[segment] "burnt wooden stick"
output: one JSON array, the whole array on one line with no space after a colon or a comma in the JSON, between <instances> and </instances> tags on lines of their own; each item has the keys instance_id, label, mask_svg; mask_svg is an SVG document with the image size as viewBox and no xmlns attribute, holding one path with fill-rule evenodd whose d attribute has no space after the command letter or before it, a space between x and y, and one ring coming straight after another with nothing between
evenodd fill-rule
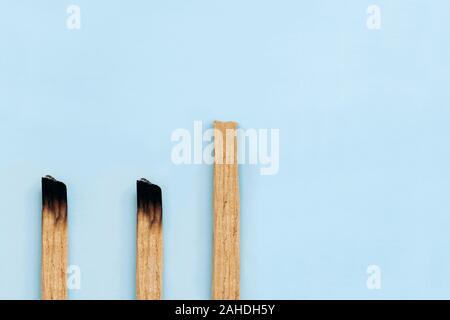
<instances>
[{"instance_id":1,"label":"burnt wooden stick","mask_svg":"<svg viewBox=\"0 0 450 320\"><path fill-rule=\"evenodd\" d=\"M215 151L214 176L214 191L213 195L214 217L213 268L212 291L212 298L215 300L238 300L240 296L240 209L237 152L237 124L234 122L220 122L216 121L214 125L215 129L215 137L214 141Z\"/></svg>"},{"instance_id":2,"label":"burnt wooden stick","mask_svg":"<svg viewBox=\"0 0 450 320\"><path fill-rule=\"evenodd\" d=\"M67 192L65 184L56 180L50 176L42 177L42 254L41 277L41 298L44 300L62 300L67 299L67 289L66 280L68 247L67 224Z\"/></svg>"},{"instance_id":3,"label":"burnt wooden stick","mask_svg":"<svg viewBox=\"0 0 450 320\"><path fill-rule=\"evenodd\" d=\"M162 296L163 248L162 219L162 197L160 187L144 179L137 181L137 243L136 266L136 299L141 300L160 300Z\"/></svg>"}]
</instances>

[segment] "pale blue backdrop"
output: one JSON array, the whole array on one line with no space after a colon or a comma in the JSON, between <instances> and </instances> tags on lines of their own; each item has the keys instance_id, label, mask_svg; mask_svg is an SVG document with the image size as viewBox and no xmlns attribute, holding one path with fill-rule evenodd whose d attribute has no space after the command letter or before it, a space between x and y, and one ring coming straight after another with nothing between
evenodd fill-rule
<instances>
[{"instance_id":1,"label":"pale blue backdrop","mask_svg":"<svg viewBox=\"0 0 450 320\"><path fill-rule=\"evenodd\" d=\"M362 298L450 298L450 89L450 2L443 0L360 0L326 1L270 0L70 1L0 0L0 298L39 299L40 241L40 177L49 173L69 185L70 263L81 266L82 290L69 292L72 299L130 299L134 298L135 220L135 180L143 176L161 185L164 191L165 299L210 299L212 220L211 197L212 169L209 165L177 166L171 162L171 133L178 128L192 129L194 120L201 120L209 127L214 119L237 120L242 128L280 128L280 172L273 176L260 176L257 166L241 166L241 248L242 254L241 297L247 299ZM372 31L366 28L366 8L373 3L381 6L382 30ZM71 31L66 28L66 7L72 3L81 6L81 31ZM379 264L382 271L382 290L366 289L366 267Z\"/></svg>"}]
</instances>

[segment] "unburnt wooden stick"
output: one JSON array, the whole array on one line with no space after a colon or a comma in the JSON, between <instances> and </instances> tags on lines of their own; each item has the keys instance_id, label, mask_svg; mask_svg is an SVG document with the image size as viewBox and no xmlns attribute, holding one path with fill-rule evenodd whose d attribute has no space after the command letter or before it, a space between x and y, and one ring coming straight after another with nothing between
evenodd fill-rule
<instances>
[{"instance_id":1,"label":"unburnt wooden stick","mask_svg":"<svg viewBox=\"0 0 450 320\"><path fill-rule=\"evenodd\" d=\"M215 141L214 188L213 200L214 212L213 273L212 286L212 298L216 300L237 300L240 296L240 210L237 153L237 139L236 134L237 124L234 122L220 122L216 121L214 125L215 129Z\"/></svg>"},{"instance_id":2,"label":"unburnt wooden stick","mask_svg":"<svg viewBox=\"0 0 450 320\"><path fill-rule=\"evenodd\" d=\"M160 300L162 297L162 279L163 257L162 211L162 197L160 187L144 179L142 179L137 182L137 243L136 266L136 298L139 300Z\"/></svg>"},{"instance_id":3,"label":"unburnt wooden stick","mask_svg":"<svg viewBox=\"0 0 450 320\"><path fill-rule=\"evenodd\" d=\"M45 300L62 300L67 299L67 288L66 283L67 261L68 244L67 231L67 192L65 184L56 180L50 176L42 177L42 255L41 278L41 297Z\"/></svg>"}]
</instances>

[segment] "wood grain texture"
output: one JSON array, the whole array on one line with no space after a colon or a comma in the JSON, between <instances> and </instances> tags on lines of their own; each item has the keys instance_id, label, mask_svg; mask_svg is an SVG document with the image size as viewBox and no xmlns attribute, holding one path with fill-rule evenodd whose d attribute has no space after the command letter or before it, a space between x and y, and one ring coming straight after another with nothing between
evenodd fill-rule
<instances>
[{"instance_id":1,"label":"wood grain texture","mask_svg":"<svg viewBox=\"0 0 450 320\"><path fill-rule=\"evenodd\" d=\"M68 247L67 226L67 193L65 185L49 176L42 178L42 254L41 277L41 298L44 300L63 300L67 299L67 287L66 280Z\"/></svg>"},{"instance_id":2,"label":"wood grain texture","mask_svg":"<svg viewBox=\"0 0 450 320\"><path fill-rule=\"evenodd\" d=\"M163 253L162 213L161 189L156 185L152 184L144 179L137 181L137 199L138 203L137 216L137 243L136 266L136 300L160 300L162 297Z\"/></svg>"},{"instance_id":3,"label":"wood grain texture","mask_svg":"<svg viewBox=\"0 0 450 320\"><path fill-rule=\"evenodd\" d=\"M213 267L212 292L212 298L215 300L238 300L240 297L240 211L239 188L237 153L237 139L236 134L237 124L234 122L220 122L216 121L214 125L215 133L214 191L213 196L214 218Z\"/></svg>"}]
</instances>

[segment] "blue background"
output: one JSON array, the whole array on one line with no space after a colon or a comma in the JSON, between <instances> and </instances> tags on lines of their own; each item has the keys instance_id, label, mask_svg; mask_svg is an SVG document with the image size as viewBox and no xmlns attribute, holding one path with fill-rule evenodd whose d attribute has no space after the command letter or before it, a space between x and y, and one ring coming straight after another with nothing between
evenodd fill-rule
<instances>
[{"instance_id":1,"label":"blue background","mask_svg":"<svg viewBox=\"0 0 450 320\"><path fill-rule=\"evenodd\" d=\"M70 263L82 267L82 290L70 292L70 299L134 299L135 259L135 180L143 176L162 186L164 193L164 298L210 299L211 288L212 207L211 203L212 167L207 165L175 166L171 161L171 133L178 128L193 130L193 121L201 119L208 128L214 119L238 121L242 128L280 128L280 171L274 176L260 176L258 166L241 165L241 297L247 299L362 298L450 298L450 190L449 111L450 2L442 0L350 1L239 0L101 1L0 0L0 298L39 299L41 176L50 174L68 184L69 210ZM81 6L81 31L71 31L66 28L66 7L72 3ZM382 30L372 31L366 27L368 5L379 4L382 14ZM368 290L366 268L373 263L382 269L382 290Z\"/></svg>"}]
</instances>

